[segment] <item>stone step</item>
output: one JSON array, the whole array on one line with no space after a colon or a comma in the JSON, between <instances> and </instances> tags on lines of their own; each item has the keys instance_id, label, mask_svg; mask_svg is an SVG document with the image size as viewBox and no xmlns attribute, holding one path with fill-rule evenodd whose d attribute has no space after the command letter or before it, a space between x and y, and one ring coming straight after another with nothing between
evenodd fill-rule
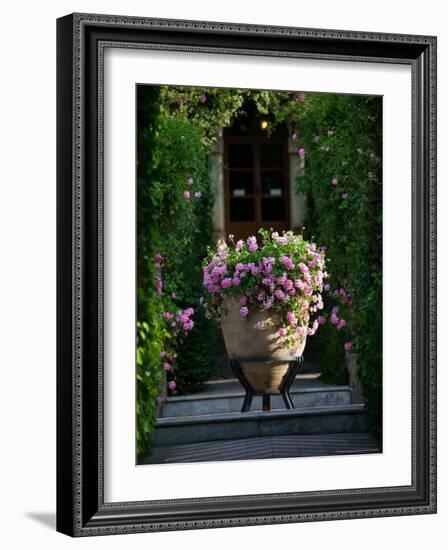
<instances>
[{"instance_id":1,"label":"stone step","mask_svg":"<svg viewBox=\"0 0 448 550\"><path fill-rule=\"evenodd\" d=\"M221 381L216 381L209 384L206 390L189 395L169 397L164 404L161 417L175 417L230 413L240 412L242 406L245 393L240 384L236 379ZM322 406L350 404L351 391L349 386L342 386L323 384L312 378L302 378L298 377L293 384L290 391L293 402L296 408L304 408ZM271 406L273 410L286 408L280 394L271 396ZM250 410L254 411L262 409L260 396L255 396Z\"/></svg>"},{"instance_id":2,"label":"stone step","mask_svg":"<svg viewBox=\"0 0 448 550\"><path fill-rule=\"evenodd\" d=\"M192 416L160 418L157 420L155 436L153 444L157 446L213 441L241 438L257 437L270 435L352 433L367 431L367 417L362 404L348 405L326 406L273 411L269 412L255 411L241 413L207 414Z\"/></svg>"}]
</instances>

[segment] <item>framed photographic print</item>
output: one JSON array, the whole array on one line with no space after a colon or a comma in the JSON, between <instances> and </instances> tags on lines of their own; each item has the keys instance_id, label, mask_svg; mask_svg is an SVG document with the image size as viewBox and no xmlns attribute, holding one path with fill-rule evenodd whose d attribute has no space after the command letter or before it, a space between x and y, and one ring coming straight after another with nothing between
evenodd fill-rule
<instances>
[{"instance_id":1,"label":"framed photographic print","mask_svg":"<svg viewBox=\"0 0 448 550\"><path fill-rule=\"evenodd\" d=\"M58 19L58 456L57 529L65 534L79 536L431 513L436 512L436 136L436 38L429 37L83 14L74 14Z\"/></svg>"}]
</instances>

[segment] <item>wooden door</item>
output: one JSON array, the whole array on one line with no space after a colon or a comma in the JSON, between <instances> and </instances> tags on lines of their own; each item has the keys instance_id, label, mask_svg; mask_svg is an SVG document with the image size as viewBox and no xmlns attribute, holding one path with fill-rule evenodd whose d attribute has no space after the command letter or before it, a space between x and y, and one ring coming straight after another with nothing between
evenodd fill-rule
<instances>
[{"instance_id":1,"label":"wooden door","mask_svg":"<svg viewBox=\"0 0 448 550\"><path fill-rule=\"evenodd\" d=\"M265 136L229 136L225 138L224 147L226 223L226 233L235 235L236 239L244 239L251 235L257 235L259 228L273 229L280 232L290 228L290 212L287 141L286 137L282 136L269 138Z\"/></svg>"}]
</instances>

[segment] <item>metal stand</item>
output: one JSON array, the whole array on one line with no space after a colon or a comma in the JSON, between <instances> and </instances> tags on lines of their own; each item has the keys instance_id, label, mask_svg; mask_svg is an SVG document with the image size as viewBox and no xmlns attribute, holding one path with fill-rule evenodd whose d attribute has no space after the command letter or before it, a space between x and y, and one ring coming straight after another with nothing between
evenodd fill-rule
<instances>
[{"instance_id":1,"label":"metal stand","mask_svg":"<svg viewBox=\"0 0 448 550\"><path fill-rule=\"evenodd\" d=\"M275 391L279 391L287 409L294 409L294 405L289 391L299 369L303 363L303 356L285 357L268 356L266 357L255 357L231 358L230 363L231 369L242 385L246 392L241 412L249 412L252 403L253 397L258 395L262 396L262 405L263 411L271 411L271 396ZM280 384L277 390L254 390L245 376L240 363L255 363L257 362L264 363L268 362L283 363L289 363L289 367Z\"/></svg>"}]
</instances>

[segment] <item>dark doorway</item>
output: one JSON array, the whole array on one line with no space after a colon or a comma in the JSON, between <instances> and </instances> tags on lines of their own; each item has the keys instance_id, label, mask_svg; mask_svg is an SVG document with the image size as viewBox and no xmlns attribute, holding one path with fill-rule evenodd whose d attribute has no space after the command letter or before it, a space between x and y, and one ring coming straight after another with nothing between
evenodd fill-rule
<instances>
[{"instance_id":1,"label":"dark doorway","mask_svg":"<svg viewBox=\"0 0 448 550\"><path fill-rule=\"evenodd\" d=\"M270 121L257 115L250 125L243 125L239 121L224 132L224 160L226 220L226 233L235 235L235 239L246 238L251 235L256 235L260 228L273 229L279 232L290 229L290 209L287 137L286 129L280 125L274 131L270 131Z\"/></svg>"}]
</instances>

